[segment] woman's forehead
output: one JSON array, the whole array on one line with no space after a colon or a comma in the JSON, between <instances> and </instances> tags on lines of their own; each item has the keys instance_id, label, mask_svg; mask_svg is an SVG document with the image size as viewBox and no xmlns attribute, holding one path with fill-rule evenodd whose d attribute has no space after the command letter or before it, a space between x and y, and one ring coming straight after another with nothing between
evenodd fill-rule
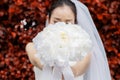
<instances>
[{"instance_id":1,"label":"woman's forehead","mask_svg":"<svg viewBox=\"0 0 120 80\"><path fill-rule=\"evenodd\" d=\"M63 18L65 18L70 19L75 17L74 14L69 6L64 6L60 7L57 7L57 8L53 10L51 17L58 19Z\"/></svg>"}]
</instances>

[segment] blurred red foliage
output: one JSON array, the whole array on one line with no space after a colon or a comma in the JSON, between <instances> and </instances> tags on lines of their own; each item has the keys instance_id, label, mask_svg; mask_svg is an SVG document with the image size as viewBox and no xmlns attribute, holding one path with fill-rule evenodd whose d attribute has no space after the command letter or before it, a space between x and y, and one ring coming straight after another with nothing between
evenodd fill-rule
<instances>
[{"instance_id":1,"label":"blurred red foliage","mask_svg":"<svg viewBox=\"0 0 120 80\"><path fill-rule=\"evenodd\" d=\"M25 49L25 45L32 40L33 37L40 31L44 28L46 17L49 7L53 0L3 0L1 1L0 2L0 80L13 80L17 79L22 80L34 80L34 74L32 70L33 66L30 62L26 54ZM81 0L89 9L102 39L106 50L110 68L113 80L119 80L120 78L120 31L120 5L120 1L118 0ZM25 22L25 20L27 22L27 26Z\"/></svg>"}]
</instances>

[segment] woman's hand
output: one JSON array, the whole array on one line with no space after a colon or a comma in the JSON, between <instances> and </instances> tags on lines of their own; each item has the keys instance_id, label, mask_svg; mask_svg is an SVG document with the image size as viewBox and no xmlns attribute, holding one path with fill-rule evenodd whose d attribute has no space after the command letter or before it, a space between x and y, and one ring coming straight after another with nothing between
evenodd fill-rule
<instances>
[{"instance_id":1,"label":"woman's hand","mask_svg":"<svg viewBox=\"0 0 120 80\"><path fill-rule=\"evenodd\" d=\"M82 75L84 72L85 74L85 72L87 69L90 63L91 54L89 53L83 60L76 63L75 65L71 66L71 68L75 77Z\"/></svg>"},{"instance_id":2,"label":"woman's hand","mask_svg":"<svg viewBox=\"0 0 120 80\"><path fill-rule=\"evenodd\" d=\"M34 44L31 42L27 44L25 49L26 49L27 54L29 59L32 64L42 70L43 66L40 62L39 58L35 57L36 51L34 47Z\"/></svg>"}]
</instances>

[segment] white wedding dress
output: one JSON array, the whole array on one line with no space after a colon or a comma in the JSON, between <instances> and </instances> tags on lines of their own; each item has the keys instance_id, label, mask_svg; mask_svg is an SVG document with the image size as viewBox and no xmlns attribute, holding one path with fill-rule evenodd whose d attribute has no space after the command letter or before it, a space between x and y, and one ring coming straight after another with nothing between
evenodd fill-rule
<instances>
[{"instance_id":1,"label":"white wedding dress","mask_svg":"<svg viewBox=\"0 0 120 80\"><path fill-rule=\"evenodd\" d=\"M40 80L41 74L42 74L42 70L41 70L38 68L34 66L33 70L35 74L35 80ZM77 77L75 77L75 80L85 80L83 78L84 74L81 75ZM69 63L71 66L75 64L75 62L71 62ZM44 80L46 80L45 78ZM47 75L46 76L47 78Z\"/></svg>"}]
</instances>

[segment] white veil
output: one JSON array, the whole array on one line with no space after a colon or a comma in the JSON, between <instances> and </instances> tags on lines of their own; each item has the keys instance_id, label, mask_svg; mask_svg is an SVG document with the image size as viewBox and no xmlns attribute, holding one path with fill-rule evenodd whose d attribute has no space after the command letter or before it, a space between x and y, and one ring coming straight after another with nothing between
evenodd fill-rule
<instances>
[{"instance_id":1,"label":"white veil","mask_svg":"<svg viewBox=\"0 0 120 80\"><path fill-rule=\"evenodd\" d=\"M92 55L91 62L89 68L84 77L84 80L111 80L111 77L108 64L106 56L106 52L105 52L103 44L97 30L95 25L92 19L88 9L86 6L79 1L75 0L71 0L75 5L76 6L77 14L77 19L78 25L82 26L82 28L88 32L91 37L91 38L93 42L94 47L93 45Z\"/></svg>"}]
</instances>

